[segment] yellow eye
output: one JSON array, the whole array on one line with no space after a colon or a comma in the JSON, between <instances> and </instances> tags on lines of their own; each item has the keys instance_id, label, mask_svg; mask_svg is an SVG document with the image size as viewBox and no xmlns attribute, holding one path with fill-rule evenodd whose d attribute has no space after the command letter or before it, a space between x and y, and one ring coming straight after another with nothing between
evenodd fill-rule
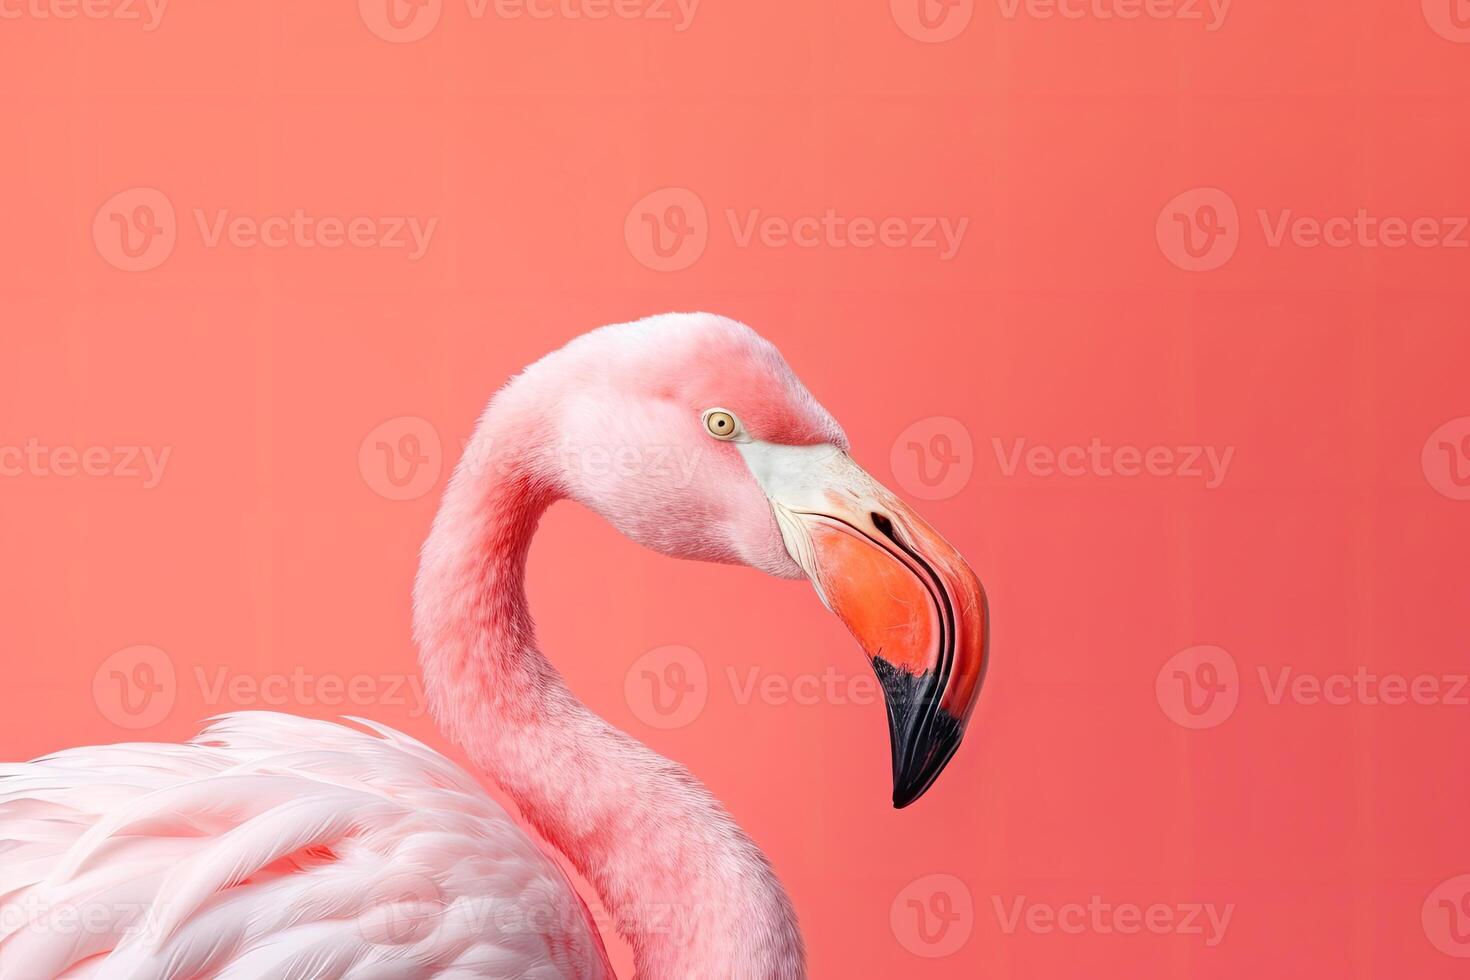
<instances>
[{"instance_id":1,"label":"yellow eye","mask_svg":"<svg viewBox=\"0 0 1470 980\"><path fill-rule=\"evenodd\" d=\"M730 439L736 434L737 428L736 420L730 413L717 410L705 414L705 426L710 435L720 439Z\"/></svg>"}]
</instances>

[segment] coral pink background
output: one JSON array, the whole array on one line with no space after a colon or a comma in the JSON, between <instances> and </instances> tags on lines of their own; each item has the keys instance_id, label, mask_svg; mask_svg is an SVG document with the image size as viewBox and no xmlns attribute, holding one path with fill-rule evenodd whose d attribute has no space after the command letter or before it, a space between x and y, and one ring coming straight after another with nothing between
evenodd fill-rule
<instances>
[{"instance_id":1,"label":"coral pink background","mask_svg":"<svg viewBox=\"0 0 1470 980\"><path fill-rule=\"evenodd\" d=\"M473 16L463 2L428 0L423 38L402 44L373 3L170 4L155 31L122 19L37 17L40 0L3 24L0 279L0 447L169 447L157 487L120 472L66 477L33 463L1 479L0 758L23 759L66 744L188 737L203 716L257 702L208 696L195 678L327 675L383 681L381 702L335 707L314 696L287 704L309 714L364 713L443 744L385 681L412 672L408 587L442 481L485 398L508 374L587 327L670 309L712 309L750 322L771 338L850 433L858 459L914 502L972 561L991 590L995 658L968 740L932 793L909 811L892 811L882 707L847 697L741 699L728 676L864 675L858 651L805 585L653 557L566 504L551 513L531 556L531 592L545 647L591 706L700 775L770 855L801 913L815 977L1461 976L1470 953L1465 769L1470 710L1444 693L1465 670L1469 464L1470 250L1448 246L1273 243L1257 212L1436 219L1468 215L1470 51L1446 1L1299 5L1237 0L1223 22L1008 16L1009 3L959 3L942 44L904 2L704 0L685 31L659 19ZM194 214L287 215L437 218L427 251L207 243ZM742 241L726 217L823 215L970 219L957 255L916 247ZM1055 451L1097 440L1110 446L1233 448L1224 480L1003 466L1018 439ZM1234 906L1220 941L1187 932L1007 927L1012 909L1090 903ZM628 693L630 664L666 644L688 647L708 673L705 707L680 728L653 728ZM1282 669L1322 679L1363 669L1442 682L1437 703L1393 705L1352 692L1341 705L1270 696ZM120 676L174 678L146 727L123 728L104 660L141 645ZM159 230L155 267L128 272L113 215ZM397 501L376 442L420 454L424 485ZM1217 680L1225 708L1195 729L1174 680ZM904 465L913 442L961 469L937 491ZM693 244L669 260L638 235L658 224ZM1219 246L1189 253L1181 229Z\"/></svg>"}]
</instances>

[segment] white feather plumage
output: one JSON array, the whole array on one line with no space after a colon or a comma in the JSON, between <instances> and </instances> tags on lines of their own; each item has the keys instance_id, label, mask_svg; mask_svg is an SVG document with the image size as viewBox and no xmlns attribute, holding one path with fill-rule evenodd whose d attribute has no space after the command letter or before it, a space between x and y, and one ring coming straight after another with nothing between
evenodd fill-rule
<instances>
[{"instance_id":1,"label":"white feather plumage","mask_svg":"<svg viewBox=\"0 0 1470 980\"><path fill-rule=\"evenodd\" d=\"M384 726L354 719L363 729L264 711L222 716L190 743L77 747L29 763L0 765L0 978L275 978L381 980L499 976L540 980L611 977L611 970L591 916L564 873L463 770L421 743Z\"/></svg>"}]
</instances>

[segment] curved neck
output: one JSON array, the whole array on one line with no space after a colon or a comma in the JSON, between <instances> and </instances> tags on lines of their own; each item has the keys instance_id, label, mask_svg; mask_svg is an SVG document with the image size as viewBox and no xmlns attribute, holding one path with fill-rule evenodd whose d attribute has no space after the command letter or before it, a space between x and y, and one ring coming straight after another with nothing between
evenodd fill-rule
<instances>
[{"instance_id":1,"label":"curved neck","mask_svg":"<svg viewBox=\"0 0 1470 980\"><path fill-rule=\"evenodd\" d=\"M633 951L640 980L703 978L804 978L802 942L788 898L763 855L703 786L681 766L653 752L585 708L537 648L524 588L526 556L540 515L562 492L540 474L534 448L516 445L511 427L498 425L493 402L456 471L425 546L415 587L414 626L430 705L440 725L513 799L527 820L591 882Z\"/></svg>"}]
</instances>

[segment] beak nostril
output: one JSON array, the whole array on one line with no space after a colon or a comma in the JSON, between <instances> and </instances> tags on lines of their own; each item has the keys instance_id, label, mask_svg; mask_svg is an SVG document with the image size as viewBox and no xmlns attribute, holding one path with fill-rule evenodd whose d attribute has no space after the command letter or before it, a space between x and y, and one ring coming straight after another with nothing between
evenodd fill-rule
<instances>
[{"instance_id":1,"label":"beak nostril","mask_svg":"<svg viewBox=\"0 0 1470 980\"><path fill-rule=\"evenodd\" d=\"M896 540L894 536L894 531L891 519L881 513L873 512L869 514L875 528L882 534L892 540Z\"/></svg>"}]
</instances>

